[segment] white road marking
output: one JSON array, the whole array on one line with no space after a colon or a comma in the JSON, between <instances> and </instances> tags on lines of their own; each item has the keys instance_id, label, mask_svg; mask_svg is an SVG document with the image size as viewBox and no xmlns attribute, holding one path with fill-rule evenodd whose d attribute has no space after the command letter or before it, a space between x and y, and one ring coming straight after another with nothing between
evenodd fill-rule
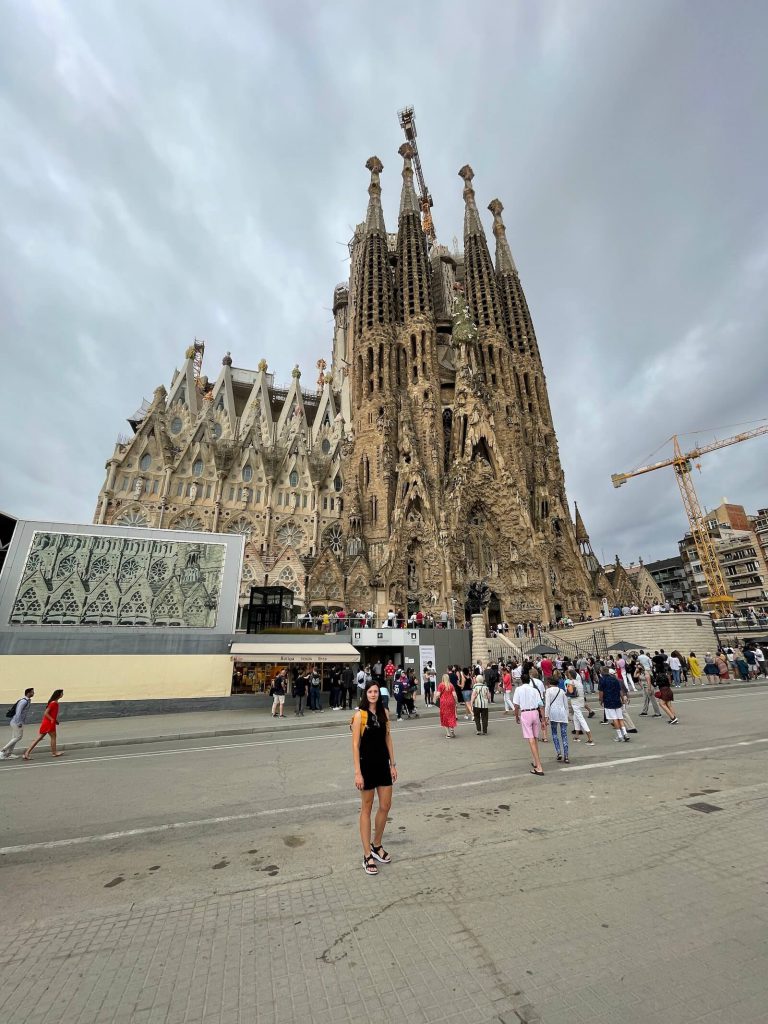
<instances>
[{"instance_id":1,"label":"white road marking","mask_svg":"<svg viewBox=\"0 0 768 1024\"><path fill-rule=\"evenodd\" d=\"M160 751L142 751L131 753L70 758L66 756L62 759L44 761L33 761L7 766L3 765L0 771L28 771L33 768L37 769L52 768L59 769L68 765L97 764L109 761L171 756L193 753L204 753L210 751L232 750L269 745L280 745L331 740L347 739L347 733L334 731L325 735L316 733L308 736L262 739L244 742L234 742L194 747L183 747ZM398 730L393 733L394 736L419 731L433 730L439 721L436 715L420 726L410 725L403 729L402 733ZM685 701L723 700L728 694L724 692L717 695L694 697L687 697ZM754 696L758 693L768 693L768 687L761 691L738 692L738 696L742 698ZM175 741L159 740L156 742L183 742L183 737ZM493 717L503 717L499 710Z\"/></svg>"},{"instance_id":2,"label":"white road marking","mask_svg":"<svg viewBox=\"0 0 768 1024\"><path fill-rule=\"evenodd\" d=\"M120 840L184 829L195 828L283 815L294 815L307 811L357 805L359 801L358 796L347 799L317 802L189 821L167 823L108 833L6 847L0 847L0 856ZM671 758L752 746L768 743L767 737L752 740L720 745L648 755L560 768L557 773L564 772L621 766L645 761ZM409 790L405 788L398 790L398 800L416 796L421 796L520 780L521 772L513 774L497 776L434 787Z\"/></svg>"}]
</instances>

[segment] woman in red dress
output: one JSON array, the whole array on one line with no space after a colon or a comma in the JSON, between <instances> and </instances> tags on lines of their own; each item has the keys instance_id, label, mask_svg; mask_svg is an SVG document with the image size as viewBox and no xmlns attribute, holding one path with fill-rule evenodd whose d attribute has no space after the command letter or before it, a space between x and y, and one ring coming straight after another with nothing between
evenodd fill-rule
<instances>
[{"instance_id":1,"label":"woman in red dress","mask_svg":"<svg viewBox=\"0 0 768 1024\"><path fill-rule=\"evenodd\" d=\"M457 701L455 689L451 683L447 674L444 674L435 694L435 698L439 707L440 725L446 729L446 738L455 738L455 730L457 723L456 705Z\"/></svg>"},{"instance_id":2,"label":"woman in red dress","mask_svg":"<svg viewBox=\"0 0 768 1024\"><path fill-rule=\"evenodd\" d=\"M63 756L57 751L56 738L59 710L59 701L65 691L57 688L52 695L48 703L40 725L39 735L22 756L26 760L30 760L30 754L46 735L50 736L51 752L53 757Z\"/></svg>"}]
</instances>

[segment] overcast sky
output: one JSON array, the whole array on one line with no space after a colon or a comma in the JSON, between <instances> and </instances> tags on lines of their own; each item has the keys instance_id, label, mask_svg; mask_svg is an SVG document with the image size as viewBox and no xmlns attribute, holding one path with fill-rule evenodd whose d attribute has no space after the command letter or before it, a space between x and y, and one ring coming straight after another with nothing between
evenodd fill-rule
<instances>
[{"instance_id":1,"label":"overcast sky","mask_svg":"<svg viewBox=\"0 0 768 1024\"><path fill-rule=\"evenodd\" d=\"M236 366L254 368L262 356L283 382L297 360L309 385L319 357L330 357L332 287L348 275L346 241L365 212L368 156L381 156L386 226L395 230L400 177L398 108L412 103L439 239L449 245L462 231L461 165L472 163L480 209L498 195L539 338L569 494L580 506L599 558L652 559L673 554L686 523L672 471L658 472L613 490L609 475L638 465L672 433L699 430L704 441L718 428L768 416L768 209L766 202L768 79L768 5L752 0L629 3L556 0L458 3L207 0L0 0L0 319L3 365L0 507L17 516L90 522L113 443L142 398L169 381L194 336L206 340L205 372L214 378L228 349ZM705 457L697 483L703 503L714 505L724 496L751 509L768 506L768 436Z\"/></svg>"}]
</instances>

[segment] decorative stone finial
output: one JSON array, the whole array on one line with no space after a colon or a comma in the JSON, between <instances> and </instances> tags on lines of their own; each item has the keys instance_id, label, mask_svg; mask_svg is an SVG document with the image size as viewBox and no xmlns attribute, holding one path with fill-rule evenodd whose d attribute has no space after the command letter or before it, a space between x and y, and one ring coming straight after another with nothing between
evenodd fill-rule
<instances>
[{"instance_id":1,"label":"decorative stone finial","mask_svg":"<svg viewBox=\"0 0 768 1024\"><path fill-rule=\"evenodd\" d=\"M492 200L489 204L488 208L494 217L500 217L503 211L504 207L500 200L497 198Z\"/></svg>"},{"instance_id":2,"label":"decorative stone finial","mask_svg":"<svg viewBox=\"0 0 768 1024\"><path fill-rule=\"evenodd\" d=\"M195 349L194 345L190 345L185 351L185 358L190 359L194 358L195 354Z\"/></svg>"},{"instance_id":3,"label":"decorative stone finial","mask_svg":"<svg viewBox=\"0 0 768 1024\"><path fill-rule=\"evenodd\" d=\"M409 142L405 142L399 147L398 152L400 156L407 160L411 160L414 155L414 151L413 147Z\"/></svg>"},{"instance_id":4,"label":"decorative stone finial","mask_svg":"<svg viewBox=\"0 0 768 1024\"><path fill-rule=\"evenodd\" d=\"M232 366L232 359L231 354L228 350L225 355L222 359L222 365L227 366Z\"/></svg>"},{"instance_id":5,"label":"decorative stone finial","mask_svg":"<svg viewBox=\"0 0 768 1024\"><path fill-rule=\"evenodd\" d=\"M373 175L379 175L383 170L383 165L380 159L374 155L367 160L365 166Z\"/></svg>"},{"instance_id":6,"label":"decorative stone finial","mask_svg":"<svg viewBox=\"0 0 768 1024\"><path fill-rule=\"evenodd\" d=\"M297 363L292 370L292 377L298 380L301 376L301 372Z\"/></svg>"},{"instance_id":7,"label":"decorative stone finial","mask_svg":"<svg viewBox=\"0 0 768 1024\"><path fill-rule=\"evenodd\" d=\"M267 360L263 358L258 362L257 368L259 372L264 373L268 370L268 365Z\"/></svg>"},{"instance_id":8,"label":"decorative stone finial","mask_svg":"<svg viewBox=\"0 0 768 1024\"><path fill-rule=\"evenodd\" d=\"M332 383L334 378L333 377L333 373L331 372L326 372L324 378L324 382L328 384Z\"/></svg>"},{"instance_id":9,"label":"decorative stone finial","mask_svg":"<svg viewBox=\"0 0 768 1024\"><path fill-rule=\"evenodd\" d=\"M470 165L466 164L458 171L458 175L463 178L469 188L474 177L474 173Z\"/></svg>"}]
</instances>

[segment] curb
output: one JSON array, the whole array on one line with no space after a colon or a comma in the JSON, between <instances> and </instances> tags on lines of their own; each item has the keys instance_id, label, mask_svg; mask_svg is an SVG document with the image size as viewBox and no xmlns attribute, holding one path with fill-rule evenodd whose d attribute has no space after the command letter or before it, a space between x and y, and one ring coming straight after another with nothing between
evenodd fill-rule
<instances>
[{"instance_id":1,"label":"curb","mask_svg":"<svg viewBox=\"0 0 768 1024\"><path fill-rule=\"evenodd\" d=\"M344 715L340 718L329 719L303 725L292 722L283 726L269 725L248 727L238 726L164 733L150 736L139 736L59 743L59 749L67 751L102 748L107 747L158 743L206 738L257 734L271 736L279 733L307 731L314 728L332 728L348 724L348 719ZM726 690L768 689L768 679L760 683L734 682L715 685L707 685L680 687L681 694L693 694L715 692ZM424 721L434 716L425 714ZM638 692L632 696L639 698L642 694ZM596 693L587 696L596 697Z\"/></svg>"}]
</instances>

